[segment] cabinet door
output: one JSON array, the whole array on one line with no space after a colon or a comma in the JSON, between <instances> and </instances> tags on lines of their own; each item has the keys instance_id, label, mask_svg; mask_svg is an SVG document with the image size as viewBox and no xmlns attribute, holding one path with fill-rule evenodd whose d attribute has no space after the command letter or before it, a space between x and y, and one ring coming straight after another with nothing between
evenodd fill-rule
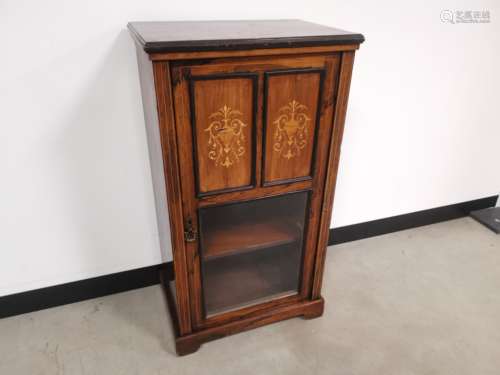
<instances>
[{"instance_id":1,"label":"cabinet door","mask_svg":"<svg viewBox=\"0 0 500 375\"><path fill-rule=\"evenodd\" d=\"M332 54L295 57L230 59L198 64L180 61L171 68L182 191L184 221L198 234L195 241L186 242L186 256L190 287L191 315L195 328L205 328L243 317L259 310L308 298L311 292L311 276L315 256L324 185L326 157L328 152L339 62L338 55Z\"/></svg>"}]
</instances>

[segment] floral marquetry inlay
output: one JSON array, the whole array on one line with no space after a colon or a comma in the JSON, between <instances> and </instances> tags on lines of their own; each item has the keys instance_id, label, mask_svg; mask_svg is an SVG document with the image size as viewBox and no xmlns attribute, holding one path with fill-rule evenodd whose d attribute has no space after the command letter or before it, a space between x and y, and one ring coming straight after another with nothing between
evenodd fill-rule
<instances>
[{"instance_id":1,"label":"floral marquetry inlay","mask_svg":"<svg viewBox=\"0 0 500 375\"><path fill-rule=\"evenodd\" d=\"M290 159L300 154L300 151L307 145L308 123L311 120L307 113L308 108L304 105L295 100L293 100L279 110L279 116L274 122L276 125L276 129L274 133L274 140L273 149L285 158Z\"/></svg>"},{"instance_id":2,"label":"floral marquetry inlay","mask_svg":"<svg viewBox=\"0 0 500 375\"><path fill-rule=\"evenodd\" d=\"M222 166L228 168L239 161L241 156L245 153L243 129L247 126L240 118L242 114L240 111L232 109L225 104L223 107L209 116L210 125L204 130L209 133L208 145L209 147L208 157L215 162L216 166Z\"/></svg>"}]
</instances>

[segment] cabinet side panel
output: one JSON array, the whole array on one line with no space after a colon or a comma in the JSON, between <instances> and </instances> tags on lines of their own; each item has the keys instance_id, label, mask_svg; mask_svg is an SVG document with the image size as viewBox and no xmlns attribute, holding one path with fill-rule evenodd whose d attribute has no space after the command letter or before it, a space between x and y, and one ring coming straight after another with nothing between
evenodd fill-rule
<instances>
[{"instance_id":1,"label":"cabinet side panel","mask_svg":"<svg viewBox=\"0 0 500 375\"><path fill-rule=\"evenodd\" d=\"M152 64L147 55L140 46L136 50L138 63L142 98L150 163L154 194L158 228L162 258L163 262L172 261L172 250L168 208L166 194L165 177L163 169L163 162L159 127Z\"/></svg>"},{"instance_id":2,"label":"cabinet side panel","mask_svg":"<svg viewBox=\"0 0 500 375\"><path fill-rule=\"evenodd\" d=\"M321 289L329 230L331 219L336 181L343 133L351 78L354 59L354 52L344 52L341 59L340 72L337 99L333 121L333 133L330 146L327 174L325 182L323 203L321 215L316 259L312 293L312 299L318 299L321 295Z\"/></svg>"},{"instance_id":3,"label":"cabinet side panel","mask_svg":"<svg viewBox=\"0 0 500 375\"><path fill-rule=\"evenodd\" d=\"M171 249L173 259L176 288L177 319L179 335L191 334L191 321L189 307L189 295L184 244L182 211L177 154L177 144L173 114L171 89L168 62L152 63L139 45L137 51L147 133L158 219L161 249Z\"/></svg>"}]
</instances>

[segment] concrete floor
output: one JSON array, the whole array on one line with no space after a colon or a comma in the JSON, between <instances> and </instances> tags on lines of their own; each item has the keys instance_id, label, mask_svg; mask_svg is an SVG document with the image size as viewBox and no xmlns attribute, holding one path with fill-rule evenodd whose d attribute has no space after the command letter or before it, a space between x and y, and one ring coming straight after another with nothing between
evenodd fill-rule
<instances>
[{"instance_id":1,"label":"concrete floor","mask_svg":"<svg viewBox=\"0 0 500 375\"><path fill-rule=\"evenodd\" d=\"M180 358L175 356L172 335L161 291L157 286L0 320L0 375L29 374L249 374L368 374L387 375L468 374L500 374L500 237L470 219L466 218L335 246L328 253L323 293L327 303L324 317L313 320L294 319L205 344L196 354Z\"/></svg>"}]
</instances>

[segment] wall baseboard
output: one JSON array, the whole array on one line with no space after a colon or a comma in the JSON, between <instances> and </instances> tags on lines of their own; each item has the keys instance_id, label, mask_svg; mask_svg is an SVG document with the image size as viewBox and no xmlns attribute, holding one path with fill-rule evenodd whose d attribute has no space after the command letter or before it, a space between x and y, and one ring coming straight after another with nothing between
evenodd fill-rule
<instances>
[{"instance_id":1,"label":"wall baseboard","mask_svg":"<svg viewBox=\"0 0 500 375\"><path fill-rule=\"evenodd\" d=\"M495 206L499 195L459 203L410 213L386 218L347 226L330 229L328 246L376 236L436 223L468 216L472 211Z\"/></svg>"},{"instance_id":2,"label":"wall baseboard","mask_svg":"<svg viewBox=\"0 0 500 375\"><path fill-rule=\"evenodd\" d=\"M160 264L97 277L53 286L0 297L0 318L3 318L63 305L136 289L159 284L159 271L160 267L165 265ZM167 272L173 272L173 267L172 262L166 263Z\"/></svg>"},{"instance_id":3,"label":"wall baseboard","mask_svg":"<svg viewBox=\"0 0 500 375\"><path fill-rule=\"evenodd\" d=\"M166 266L168 272L173 272L172 262L156 265L93 278L44 288L0 297L0 319L12 316L90 299L154 285L159 283L159 269ZM463 217L468 216L471 211L495 206L499 195L497 195L489 197L411 213L347 226L330 229L329 238L329 245L333 245L371 237Z\"/></svg>"}]
</instances>

